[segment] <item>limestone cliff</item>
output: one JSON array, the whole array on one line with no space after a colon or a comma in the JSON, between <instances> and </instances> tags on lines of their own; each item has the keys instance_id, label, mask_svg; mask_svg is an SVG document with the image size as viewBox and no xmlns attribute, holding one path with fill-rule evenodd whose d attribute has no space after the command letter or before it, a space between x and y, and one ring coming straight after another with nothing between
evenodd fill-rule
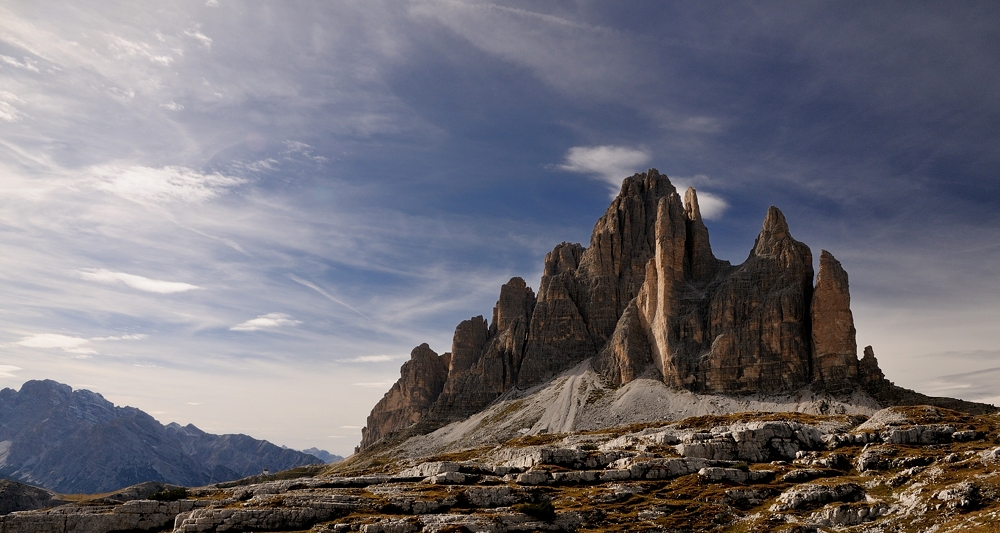
<instances>
[{"instance_id":1,"label":"limestone cliff","mask_svg":"<svg viewBox=\"0 0 1000 533\"><path fill-rule=\"evenodd\" d=\"M362 432L361 447L365 447L381 439L393 431L416 423L439 397L447 379L449 363L453 363L454 359L448 354L439 357L426 343L412 349L410 360L403 364L400 378L373 409Z\"/></svg>"},{"instance_id":2,"label":"limestone cliff","mask_svg":"<svg viewBox=\"0 0 1000 533\"><path fill-rule=\"evenodd\" d=\"M430 375L408 369L371 414L360 449L395 431L410 428L410 433L423 433L478 412L511 389L528 389L590 358L592 366L610 383L617 386L644 376L656 376L672 387L699 393L782 393L808 387L842 395L861 389L891 400L906 397L883 376L869 348L863 361L858 359L847 274L831 253L822 251L814 287L813 257L809 247L793 238L782 212L771 206L747 260L737 267L714 256L694 188L686 190L683 200L667 177L653 170L624 179L621 191L595 225L589 247L563 242L547 254L537 297L521 278L514 278L503 286L490 323L481 316L462 322L456 329L446 374L436 365Z\"/></svg>"}]
</instances>

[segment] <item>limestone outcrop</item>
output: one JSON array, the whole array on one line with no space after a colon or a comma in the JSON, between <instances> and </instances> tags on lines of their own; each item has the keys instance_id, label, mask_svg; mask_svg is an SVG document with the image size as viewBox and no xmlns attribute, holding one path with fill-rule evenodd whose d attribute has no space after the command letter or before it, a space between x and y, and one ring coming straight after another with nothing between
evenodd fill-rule
<instances>
[{"instance_id":1,"label":"limestone outcrop","mask_svg":"<svg viewBox=\"0 0 1000 533\"><path fill-rule=\"evenodd\" d=\"M537 296L522 278L513 278L503 286L491 322L478 315L456 327L449 364L443 378L440 365L404 367L403 376L370 415L360 450L393 432L409 428L409 433L424 433L476 413L509 391L529 389L587 360L610 384L619 385L653 375L671 387L706 394L779 394L807 388L848 396L859 389L876 396L884 405L927 403L961 409L963 405L935 403L934 399L896 387L885 379L869 346L859 361L846 271L831 253L822 250L814 285L813 256L809 247L793 238L784 215L775 207L769 207L759 234L745 262L735 266L714 256L694 188L686 190L683 200L667 177L652 169L625 179L620 192L596 224L588 247L563 242L547 254Z\"/></svg>"}]
</instances>

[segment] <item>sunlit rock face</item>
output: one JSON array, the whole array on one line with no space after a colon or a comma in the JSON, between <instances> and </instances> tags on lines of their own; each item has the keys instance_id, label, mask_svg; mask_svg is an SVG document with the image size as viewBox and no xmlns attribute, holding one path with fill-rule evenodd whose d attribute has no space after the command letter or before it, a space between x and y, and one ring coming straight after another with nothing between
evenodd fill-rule
<instances>
[{"instance_id":1,"label":"sunlit rock face","mask_svg":"<svg viewBox=\"0 0 1000 533\"><path fill-rule=\"evenodd\" d=\"M620 385L641 377L656 376L672 387L699 393L782 393L809 386L834 393L887 386L873 356L863 364L859 362L846 272L829 252L821 253L818 277L814 281L813 256L809 247L793 238L784 215L775 206L768 209L755 244L745 262L735 266L714 256L694 188L686 190L683 200L668 178L654 169L625 179L620 192L594 227L589 247L563 242L547 254L537 295L518 277L503 286L490 323L480 315L457 326L443 384L440 364L405 366L400 380L372 412L361 449L390 433L421 423L421 432L474 414L511 389L527 389L587 360L611 384Z\"/></svg>"}]
</instances>

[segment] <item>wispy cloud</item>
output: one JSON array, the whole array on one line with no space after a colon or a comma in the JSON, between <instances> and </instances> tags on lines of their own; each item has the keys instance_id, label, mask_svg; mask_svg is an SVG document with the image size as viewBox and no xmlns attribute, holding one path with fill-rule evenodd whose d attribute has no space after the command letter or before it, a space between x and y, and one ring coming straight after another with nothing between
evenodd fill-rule
<instances>
[{"instance_id":1,"label":"wispy cloud","mask_svg":"<svg viewBox=\"0 0 1000 533\"><path fill-rule=\"evenodd\" d=\"M187 36L192 38L198 41L200 45L207 49L211 48L214 39L212 39L201 32L199 28L195 28L191 29L184 32Z\"/></svg>"},{"instance_id":2,"label":"wispy cloud","mask_svg":"<svg viewBox=\"0 0 1000 533\"><path fill-rule=\"evenodd\" d=\"M204 173L180 166L149 167L138 165L100 165L89 168L88 172L94 179L98 188L111 192L123 198L137 202L157 204L178 202L199 203L223 194L232 188L247 183L244 178L225 176L219 173Z\"/></svg>"},{"instance_id":3,"label":"wispy cloud","mask_svg":"<svg viewBox=\"0 0 1000 533\"><path fill-rule=\"evenodd\" d=\"M11 365L0 365L0 378L16 378L15 372L23 369L17 366Z\"/></svg>"},{"instance_id":4,"label":"wispy cloud","mask_svg":"<svg viewBox=\"0 0 1000 533\"><path fill-rule=\"evenodd\" d=\"M37 62L33 61L25 57L23 62L16 59L16 58L0 54L0 64L4 64L37 73L41 72L37 67Z\"/></svg>"},{"instance_id":5,"label":"wispy cloud","mask_svg":"<svg viewBox=\"0 0 1000 533\"><path fill-rule=\"evenodd\" d=\"M60 349L69 353L84 354L93 354L97 351L83 346L89 343L89 339L58 334L48 333L30 335L13 344L18 346L31 348L54 349Z\"/></svg>"},{"instance_id":6,"label":"wispy cloud","mask_svg":"<svg viewBox=\"0 0 1000 533\"><path fill-rule=\"evenodd\" d=\"M78 275L84 279L110 284L122 284L141 291L162 294L168 294L188 291L201 288L197 286L182 282L163 281L132 274L111 271L103 269L80 271Z\"/></svg>"},{"instance_id":7,"label":"wispy cloud","mask_svg":"<svg viewBox=\"0 0 1000 533\"><path fill-rule=\"evenodd\" d=\"M17 122L25 115L15 107L15 103L23 103L23 101L14 94L4 91L0 91L0 120L8 122Z\"/></svg>"},{"instance_id":8,"label":"wispy cloud","mask_svg":"<svg viewBox=\"0 0 1000 533\"><path fill-rule=\"evenodd\" d=\"M352 311L362 317L367 319L371 318L354 307L340 299L333 296L329 292L313 283L292 274L289 274L289 278L293 281L309 288L312 289L326 298Z\"/></svg>"},{"instance_id":9,"label":"wispy cloud","mask_svg":"<svg viewBox=\"0 0 1000 533\"><path fill-rule=\"evenodd\" d=\"M98 351L88 346L93 342L129 340L138 340L146 338L146 334L140 334L86 338L54 333L40 333L25 337L12 344L15 346L42 349L56 349L81 356L90 356L98 353Z\"/></svg>"},{"instance_id":10,"label":"wispy cloud","mask_svg":"<svg viewBox=\"0 0 1000 533\"><path fill-rule=\"evenodd\" d=\"M294 319L290 316L283 313L268 313L246 321L230 328L233 331L256 331L264 329L273 329L281 327L288 327L295 326L303 322Z\"/></svg>"}]
</instances>

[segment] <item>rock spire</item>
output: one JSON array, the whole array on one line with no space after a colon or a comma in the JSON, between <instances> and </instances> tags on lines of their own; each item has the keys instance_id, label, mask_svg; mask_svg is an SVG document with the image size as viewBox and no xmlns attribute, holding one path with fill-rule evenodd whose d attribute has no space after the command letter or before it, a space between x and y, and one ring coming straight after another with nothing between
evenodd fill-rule
<instances>
[{"instance_id":1,"label":"rock spire","mask_svg":"<svg viewBox=\"0 0 1000 533\"><path fill-rule=\"evenodd\" d=\"M714 256L694 188L686 190L683 200L668 178L653 169L625 179L620 192L594 227L589 247L563 242L547 254L537 296L522 278L514 278L502 287L490 322L479 315L457 326L451 354L415 357L404 365L401 378L371 413L361 449L392 432L419 425L419 433L474 414L511 389L533 387L590 358L592 366L613 384L622 384L643 376L656 376L670 386L701 393L780 393L811 386L838 393L885 382L873 356L859 363L846 273L829 252L822 251L815 288L812 255L809 247L793 238L783 213L771 206L745 263L735 266ZM434 353L424 344L417 351Z\"/></svg>"}]
</instances>

